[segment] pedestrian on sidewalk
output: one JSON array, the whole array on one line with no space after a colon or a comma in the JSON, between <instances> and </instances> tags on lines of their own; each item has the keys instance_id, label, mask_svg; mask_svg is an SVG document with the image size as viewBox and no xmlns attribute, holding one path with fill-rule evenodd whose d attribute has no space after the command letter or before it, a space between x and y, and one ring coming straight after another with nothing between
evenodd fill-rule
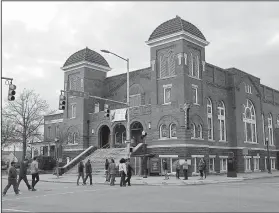
<instances>
[{"instance_id":1,"label":"pedestrian on sidewalk","mask_svg":"<svg viewBox=\"0 0 279 213\"><path fill-rule=\"evenodd\" d=\"M204 177L206 180L206 161L204 159L204 164L203 169Z\"/></svg>"},{"instance_id":2,"label":"pedestrian on sidewalk","mask_svg":"<svg viewBox=\"0 0 279 213\"><path fill-rule=\"evenodd\" d=\"M131 186L130 179L131 181L132 171L134 172L134 170L131 165L130 160L131 159L127 159L126 163L127 171L127 179L125 180L125 184L128 183L128 186Z\"/></svg>"},{"instance_id":3,"label":"pedestrian on sidewalk","mask_svg":"<svg viewBox=\"0 0 279 213\"><path fill-rule=\"evenodd\" d=\"M116 165L114 159L111 159L111 163L109 165L110 182L110 186L114 186L115 184L116 169Z\"/></svg>"},{"instance_id":4,"label":"pedestrian on sidewalk","mask_svg":"<svg viewBox=\"0 0 279 213\"><path fill-rule=\"evenodd\" d=\"M165 176L165 180L169 179L168 172L168 168L166 160L163 160L163 168Z\"/></svg>"},{"instance_id":5,"label":"pedestrian on sidewalk","mask_svg":"<svg viewBox=\"0 0 279 213\"><path fill-rule=\"evenodd\" d=\"M83 180L82 185L85 185L84 174L84 166L83 161L81 161L78 166L78 172L77 185L79 185L80 176L81 178L82 176L82 182Z\"/></svg>"},{"instance_id":6,"label":"pedestrian on sidewalk","mask_svg":"<svg viewBox=\"0 0 279 213\"><path fill-rule=\"evenodd\" d=\"M34 189L35 185L39 182L39 174L38 161L37 157L34 157L30 167L32 178L32 191L36 191L35 187Z\"/></svg>"},{"instance_id":7,"label":"pedestrian on sidewalk","mask_svg":"<svg viewBox=\"0 0 279 213\"><path fill-rule=\"evenodd\" d=\"M88 159L87 163L85 165L86 176L84 182L85 185L88 177L89 177L90 181L90 185L92 185L92 166L90 160Z\"/></svg>"},{"instance_id":8,"label":"pedestrian on sidewalk","mask_svg":"<svg viewBox=\"0 0 279 213\"><path fill-rule=\"evenodd\" d=\"M29 190L33 189L32 188L29 183L27 177L28 160L28 159L25 159L25 160L21 162L19 175L18 184L18 188L22 179L25 183L28 189Z\"/></svg>"},{"instance_id":9,"label":"pedestrian on sidewalk","mask_svg":"<svg viewBox=\"0 0 279 213\"><path fill-rule=\"evenodd\" d=\"M15 167L14 168L15 162L11 162L11 165L8 171L8 183L6 187L5 187L3 192L3 196L5 196L7 192L11 185L13 185L13 188L16 195L18 195L19 194L17 180L17 171Z\"/></svg>"},{"instance_id":10,"label":"pedestrian on sidewalk","mask_svg":"<svg viewBox=\"0 0 279 213\"><path fill-rule=\"evenodd\" d=\"M187 160L186 158L183 164L183 170L184 176L184 180L188 180L188 165Z\"/></svg>"},{"instance_id":11,"label":"pedestrian on sidewalk","mask_svg":"<svg viewBox=\"0 0 279 213\"><path fill-rule=\"evenodd\" d=\"M203 172L204 166L204 162L203 158L201 158L198 166L199 167L200 175L200 179L203 179Z\"/></svg>"},{"instance_id":12,"label":"pedestrian on sidewalk","mask_svg":"<svg viewBox=\"0 0 279 213\"><path fill-rule=\"evenodd\" d=\"M108 159L106 159L105 164L105 170L106 182L109 182L109 172L108 171L109 163Z\"/></svg>"},{"instance_id":13,"label":"pedestrian on sidewalk","mask_svg":"<svg viewBox=\"0 0 279 213\"><path fill-rule=\"evenodd\" d=\"M179 160L177 160L176 165L176 178L179 179L180 179L179 175L180 171L180 164Z\"/></svg>"},{"instance_id":14,"label":"pedestrian on sidewalk","mask_svg":"<svg viewBox=\"0 0 279 213\"><path fill-rule=\"evenodd\" d=\"M120 183L120 187L122 187L122 186L126 187L125 179L127 172L126 163L125 165L125 160L123 157L120 161L119 168L120 177L121 177Z\"/></svg>"}]
</instances>

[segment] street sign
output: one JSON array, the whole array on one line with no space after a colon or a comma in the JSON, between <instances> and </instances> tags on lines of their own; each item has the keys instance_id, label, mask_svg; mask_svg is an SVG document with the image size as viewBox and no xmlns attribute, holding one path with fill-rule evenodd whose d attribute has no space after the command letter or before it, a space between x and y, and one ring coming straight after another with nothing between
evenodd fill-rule
<instances>
[{"instance_id":1,"label":"street sign","mask_svg":"<svg viewBox=\"0 0 279 213\"><path fill-rule=\"evenodd\" d=\"M89 99L89 93L88 92L84 92L80 91L69 90L68 94L72 96L83 97L81 98Z\"/></svg>"}]
</instances>

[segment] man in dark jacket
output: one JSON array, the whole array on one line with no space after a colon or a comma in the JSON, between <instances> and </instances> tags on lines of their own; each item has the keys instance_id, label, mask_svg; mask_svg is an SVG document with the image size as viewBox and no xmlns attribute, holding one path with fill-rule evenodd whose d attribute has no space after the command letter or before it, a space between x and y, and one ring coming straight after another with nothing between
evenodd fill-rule
<instances>
[{"instance_id":1,"label":"man in dark jacket","mask_svg":"<svg viewBox=\"0 0 279 213\"><path fill-rule=\"evenodd\" d=\"M82 161L81 161L78 166L78 174L77 185L79 185L79 181L80 177L82 177L83 185L85 184L84 177L84 165Z\"/></svg>"},{"instance_id":2,"label":"man in dark jacket","mask_svg":"<svg viewBox=\"0 0 279 213\"><path fill-rule=\"evenodd\" d=\"M11 162L11 165L8 171L8 183L3 192L3 196L5 196L7 192L11 185L13 185L14 191L17 196L19 194L17 182L17 172L15 166L14 168L15 162Z\"/></svg>"},{"instance_id":3,"label":"man in dark jacket","mask_svg":"<svg viewBox=\"0 0 279 213\"><path fill-rule=\"evenodd\" d=\"M22 179L23 180L30 191L32 189L28 181L27 176L28 160L26 159L22 162L21 162L19 175L18 184L18 188Z\"/></svg>"},{"instance_id":4,"label":"man in dark jacket","mask_svg":"<svg viewBox=\"0 0 279 213\"><path fill-rule=\"evenodd\" d=\"M128 186L131 186L130 179L131 181L132 171L134 171L134 170L131 165L130 163L130 159L127 159L126 163L127 171L127 179L125 180L125 184L128 183Z\"/></svg>"},{"instance_id":5,"label":"man in dark jacket","mask_svg":"<svg viewBox=\"0 0 279 213\"><path fill-rule=\"evenodd\" d=\"M89 159L88 159L87 163L85 165L86 176L84 181L85 185L88 177L90 178L90 185L92 185L92 166Z\"/></svg>"}]
</instances>

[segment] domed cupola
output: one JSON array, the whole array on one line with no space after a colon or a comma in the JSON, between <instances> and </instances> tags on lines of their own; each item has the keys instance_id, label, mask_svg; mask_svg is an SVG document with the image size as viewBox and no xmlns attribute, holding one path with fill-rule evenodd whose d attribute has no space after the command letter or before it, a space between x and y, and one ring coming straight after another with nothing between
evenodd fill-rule
<instances>
[{"instance_id":1,"label":"domed cupola","mask_svg":"<svg viewBox=\"0 0 279 213\"><path fill-rule=\"evenodd\" d=\"M66 71L70 69L77 68L81 66L85 66L106 72L111 70L111 69L108 63L103 56L87 47L81 50L80 50L73 54L67 59L62 68L62 70Z\"/></svg>"},{"instance_id":2,"label":"domed cupola","mask_svg":"<svg viewBox=\"0 0 279 213\"><path fill-rule=\"evenodd\" d=\"M176 17L163 23L156 28L152 33L146 43L149 45L156 45L157 43L166 42L171 39L171 40L184 39L191 41L201 46L207 46L209 43L206 39L202 32L194 25L182 19L178 16L176 16Z\"/></svg>"}]
</instances>

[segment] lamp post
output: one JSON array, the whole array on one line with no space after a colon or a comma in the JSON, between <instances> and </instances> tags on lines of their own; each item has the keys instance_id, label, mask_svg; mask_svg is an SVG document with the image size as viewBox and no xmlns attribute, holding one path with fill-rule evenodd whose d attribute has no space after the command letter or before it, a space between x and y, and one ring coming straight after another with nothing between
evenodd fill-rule
<instances>
[{"instance_id":1,"label":"lamp post","mask_svg":"<svg viewBox=\"0 0 279 213\"><path fill-rule=\"evenodd\" d=\"M270 138L266 137L267 152L267 165L268 173L271 174L271 169L270 160L269 145L269 139Z\"/></svg>"},{"instance_id":2,"label":"lamp post","mask_svg":"<svg viewBox=\"0 0 279 213\"><path fill-rule=\"evenodd\" d=\"M107 50L101 50L102 52L114 55L123 60L127 62L127 118L126 135L127 151L127 156L129 159L130 155L130 100L129 90L130 86L129 77L129 60L128 58L126 59L114 53Z\"/></svg>"},{"instance_id":3,"label":"lamp post","mask_svg":"<svg viewBox=\"0 0 279 213\"><path fill-rule=\"evenodd\" d=\"M147 178L147 159L146 154L147 150L145 136L146 138L147 134L145 131L142 131L142 136L144 148L144 156L143 165L144 173L143 178Z\"/></svg>"},{"instance_id":4,"label":"lamp post","mask_svg":"<svg viewBox=\"0 0 279 213\"><path fill-rule=\"evenodd\" d=\"M56 173L58 179L59 177L59 149L58 151L59 147L59 139L57 138L55 138L54 142L55 140L55 147L56 161Z\"/></svg>"}]
</instances>

